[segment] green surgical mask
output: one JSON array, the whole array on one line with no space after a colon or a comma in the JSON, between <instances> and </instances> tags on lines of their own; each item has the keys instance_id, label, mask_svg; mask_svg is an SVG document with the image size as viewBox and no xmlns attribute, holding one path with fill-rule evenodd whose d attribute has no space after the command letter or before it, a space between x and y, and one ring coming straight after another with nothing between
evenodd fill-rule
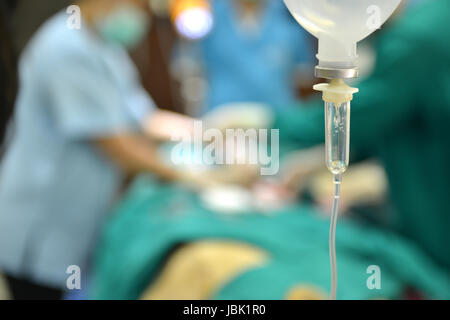
<instances>
[{"instance_id":1,"label":"green surgical mask","mask_svg":"<svg viewBox=\"0 0 450 320\"><path fill-rule=\"evenodd\" d=\"M151 25L151 20L149 16L137 8L131 5L123 5L114 10L105 17L98 21L96 25L98 31L103 39L107 42L122 46L128 49L135 47L146 35Z\"/></svg>"}]
</instances>

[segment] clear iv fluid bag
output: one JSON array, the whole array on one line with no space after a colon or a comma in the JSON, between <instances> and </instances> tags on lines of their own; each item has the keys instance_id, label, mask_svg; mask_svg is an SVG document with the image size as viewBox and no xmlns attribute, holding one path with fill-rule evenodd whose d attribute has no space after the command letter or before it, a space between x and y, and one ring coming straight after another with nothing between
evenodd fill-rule
<instances>
[{"instance_id":1,"label":"clear iv fluid bag","mask_svg":"<svg viewBox=\"0 0 450 320\"><path fill-rule=\"evenodd\" d=\"M319 65L326 67L329 65L335 67L351 67L357 57L356 50L356 44L380 28L392 14L399 4L401 0L283 0L296 20L310 33L319 39L319 54L318 52ZM337 61L339 65L334 65Z\"/></svg>"},{"instance_id":2,"label":"clear iv fluid bag","mask_svg":"<svg viewBox=\"0 0 450 320\"><path fill-rule=\"evenodd\" d=\"M308 31L318 38L324 33L337 39L348 39L357 42L363 39L373 32L386 21L397 7L401 0L285 0L286 4L299 23Z\"/></svg>"},{"instance_id":3,"label":"clear iv fluid bag","mask_svg":"<svg viewBox=\"0 0 450 320\"><path fill-rule=\"evenodd\" d=\"M347 169L349 164L349 153L350 131L350 102L346 102L341 104L337 104L329 102L325 102L325 124L326 128L325 132L326 152L326 165L331 172L336 175L344 173Z\"/></svg>"}]
</instances>

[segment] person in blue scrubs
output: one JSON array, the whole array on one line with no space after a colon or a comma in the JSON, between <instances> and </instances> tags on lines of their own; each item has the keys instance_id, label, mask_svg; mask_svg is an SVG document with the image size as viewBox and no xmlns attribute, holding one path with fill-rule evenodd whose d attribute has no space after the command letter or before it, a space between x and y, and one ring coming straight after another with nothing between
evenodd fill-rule
<instances>
[{"instance_id":1,"label":"person in blue scrubs","mask_svg":"<svg viewBox=\"0 0 450 320\"><path fill-rule=\"evenodd\" d=\"M298 25L290 14L281 0L213 0L212 4L215 21L213 31L201 42L201 48L209 89L206 108L210 110L222 104L236 102L259 102L274 106L286 105L295 101L296 95L295 71L300 64L313 64L313 55L312 42L309 35Z\"/></svg>"},{"instance_id":2,"label":"person in blue scrubs","mask_svg":"<svg viewBox=\"0 0 450 320\"><path fill-rule=\"evenodd\" d=\"M284 109L288 105L298 102L298 83L299 78L309 88L316 81L313 77L313 72L296 72L304 70L313 70L316 63L314 54L318 51L313 47L316 42L295 20L291 15L282 0L213 0L211 3L214 16L214 27L208 36L200 42L198 53L188 52L203 62L207 82L209 87L205 105L203 111L208 111L224 104L239 102L257 102L266 104L277 111ZM430 0L411 0L405 3L411 5Z\"/></svg>"},{"instance_id":3,"label":"person in blue scrubs","mask_svg":"<svg viewBox=\"0 0 450 320\"><path fill-rule=\"evenodd\" d=\"M149 141L149 136L158 138L171 133L173 128L188 128L193 124L189 118L156 109L151 99L141 85L137 71L126 51L139 43L148 31L151 17L146 0L85 0L78 3L82 17L80 28L76 28L76 19L71 21L77 11L59 13L44 24L31 41L22 56L20 63L20 88L5 154L0 164L0 270L6 274L14 299L58 299L65 288L71 265L79 267L85 272L99 229L122 186L125 176L141 172L153 173L166 180L184 180L184 175L166 167L158 158L155 140ZM165 130L158 132L156 124L164 124Z\"/></svg>"}]
</instances>

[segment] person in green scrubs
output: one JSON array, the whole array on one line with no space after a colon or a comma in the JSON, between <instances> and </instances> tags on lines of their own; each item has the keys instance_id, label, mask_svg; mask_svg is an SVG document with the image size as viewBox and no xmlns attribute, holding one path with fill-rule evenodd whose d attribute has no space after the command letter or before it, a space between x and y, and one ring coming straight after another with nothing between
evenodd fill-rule
<instances>
[{"instance_id":1,"label":"person in green scrubs","mask_svg":"<svg viewBox=\"0 0 450 320\"><path fill-rule=\"evenodd\" d=\"M400 233L413 241L445 268L450 269L450 231L450 163L450 42L445 34L450 28L450 21L447 14L450 10L450 0L435 0L424 2L408 9L389 29L382 33L376 41L377 60L374 72L371 76L357 85L360 90L352 102L351 127L351 152L355 154L362 150L371 156L379 158L384 166L388 176L390 188L390 197L395 213L391 215L389 223ZM324 117L323 102L316 102L317 106L301 106L278 114L274 126L280 129L280 139L294 140L297 146L306 147L324 142Z\"/></svg>"}]
</instances>

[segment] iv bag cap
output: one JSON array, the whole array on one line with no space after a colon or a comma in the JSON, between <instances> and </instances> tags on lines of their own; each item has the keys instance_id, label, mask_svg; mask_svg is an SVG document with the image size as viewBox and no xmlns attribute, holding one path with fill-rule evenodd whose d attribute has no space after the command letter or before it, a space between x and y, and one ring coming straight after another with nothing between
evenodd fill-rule
<instances>
[{"instance_id":1,"label":"iv bag cap","mask_svg":"<svg viewBox=\"0 0 450 320\"><path fill-rule=\"evenodd\" d=\"M323 92L323 101L333 103L340 104L351 101L353 98L353 94L359 92L359 89L351 87L344 83L344 81L340 79L333 79L330 83L326 83L318 84L314 86L314 90Z\"/></svg>"},{"instance_id":2,"label":"iv bag cap","mask_svg":"<svg viewBox=\"0 0 450 320\"><path fill-rule=\"evenodd\" d=\"M358 68L339 69L335 68L327 68L319 66L315 66L315 75L317 78L334 79L347 79L356 78L359 76L359 72Z\"/></svg>"}]
</instances>

